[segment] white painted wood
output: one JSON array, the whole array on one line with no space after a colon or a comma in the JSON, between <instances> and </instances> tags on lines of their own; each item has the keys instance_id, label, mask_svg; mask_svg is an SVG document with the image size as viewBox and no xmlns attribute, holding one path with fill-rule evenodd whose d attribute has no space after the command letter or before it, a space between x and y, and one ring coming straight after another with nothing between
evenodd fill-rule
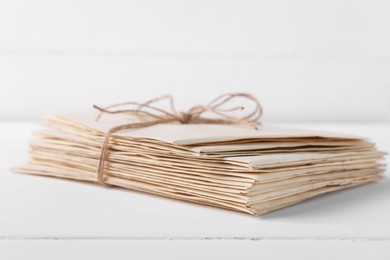
<instances>
[{"instance_id":1,"label":"white painted wood","mask_svg":"<svg viewBox=\"0 0 390 260\"><path fill-rule=\"evenodd\" d=\"M311 1L307 0L287 1L223 0L178 1L72 0L68 1L17 0L0 2L0 91L0 199L0 259L65 259L88 258L98 259L135 257L139 259L197 259L201 258L226 259L282 259L347 259L389 259L390 182L388 177L382 182L319 197L285 209L257 218L241 214L119 189L109 189L83 183L11 173L8 169L27 160L26 143L31 131L38 126L36 122L13 121L16 119L36 119L49 112L88 109L94 102L102 105L129 100L141 100L168 93L176 95L179 109L186 109L190 104L202 103L224 92L246 91L255 94L265 107L264 122L326 122L359 122L355 124L301 124L297 126L348 132L372 137L383 150L390 151L389 124L364 124L360 122L390 122L390 2L386 0L358 1L351 0Z\"/></svg>"},{"instance_id":2,"label":"white painted wood","mask_svg":"<svg viewBox=\"0 0 390 260\"><path fill-rule=\"evenodd\" d=\"M0 118L13 119L39 118L44 114L52 112L86 109L91 109L92 104L106 105L127 101L141 101L169 93L175 95L179 109L188 109L191 105L207 103L217 96L227 92L250 92L257 96L265 108L264 122L287 121L324 121L361 122L390 121L390 62L384 61L347 60L341 59L335 60L321 59L314 60L243 58L177 57L156 57L152 58L125 56L19 55L0 55L0 86L3 91L0 96Z\"/></svg>"},{"instance_id":3,"label":"white painted wood","mask_svg":"<svg viewBox=\"0 0 390 260\"><path fill-rule=\"evenodd\" d=\"M388 177L381 182L323 196L278 211L261 217L255 217L243 214L154 196L116 188L104 188L96 185L59 179L10 173L9 168L21 164L27 159L26 142L31 131L37 127L37 123L15 123L3 121L0 125L0 157L2 162L0 166L0 240L53 239L104 239L145 240L168 239L184 240L189 239L292 239L328 239L332 240L343 239L351 240L358 239L390 240L390 229L388 223L390 216L390 182ZM317 125L309 124L300 126L323 129L343 131L372 137L382 150L390 151L389 124L339 124Z\"/></svg>"},{"instance_id":4,"label":"white painted wood","mask_svg":"<svg viewBox=\"0 0 390 260\"><path fill-rule=\"evenodd\" d=\"M255 54L269 56L302 56L322 55L354 57L380 57L390 54L390 42L389 33L390 19L388 15L390 4L387 0L362 1L346 0L319 1L299 0L293 2L286 0L267 1L245 0L202 0L198 1L186 0L176 0L160 1L156 0L136 1L116 0L112 1L74 0L64 2L45 0L17 0L13 1L2 1L0 5L0 28L1 34L0 49L7 51L48 51L103 52L171 53L240 54Z\"/></svg>"},{"instance_id":5,"label":"white painted wood","mask_svg":"<svg viewBox=\"0 0 390 260\"><path fill-rule=\"evenodd\" d=\"M312 259L324 260L335 259L346 259L363 260L368 259L387 260L390 253L390 241L327 241L305 240L261 240L257 241L245 240L156 240L152 241L146 240L25 240L1 240L0 245L0 258L12 260L21 259L55 259L59 260L76 259L93 259L97 260L116 259L170 259L220 259L226 260L245 259L249 260L256 259L289 259L293 260Z\"/></svg>"},{"instance_id":6,"label":"white painted wood","mask_svg":"<svg viewBox=\"0 0 390 260\"><path fill-rule=\"evenodd\" d=\"M111 1L81 0L59 1L37 0L16 0L12 1L0 1L0 119L37 119L43 114L53 111L88 108L94 103L106 104L130 100L142 100L162 94L173 93L179 101L179 107L184 108L193 103L204 103L210 98L225 92L236 91L252 92L260 98L266 110L265 121L340 121L369 122L390 121L390 17L388 13L390 2L386 0L358 1L354 0L311 1L307 0L288 1L222 0L178 1L174 0L160 1L156 0L136 1L115 0Z\"/></svg>"}]
</instances>

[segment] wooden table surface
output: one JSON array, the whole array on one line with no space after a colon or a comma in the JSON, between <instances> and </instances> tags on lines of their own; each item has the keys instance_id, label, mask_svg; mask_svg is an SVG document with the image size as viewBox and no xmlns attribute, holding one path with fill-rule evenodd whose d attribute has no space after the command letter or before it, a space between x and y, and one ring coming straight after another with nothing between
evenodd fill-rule
<instances>
[{"instance_id":1,"label":"wooden table surface","mask_svg":"<svg viewBox=\"0 0 390 260\"><path fill-rule=\"evenodd\" d=\"M117 188L106 188L91 184L53 178L10 173L9 168L24 163L27 159L27 144L31 131L40 127L37 122L27 121L1 121L0 129L0 259L152 259L200 259L258 259L263 256L267 259L299 259L303 257L319 259L349 258L362 259L370 258L381 259L390 259L390 184L388 176L380 182L321 196L304 202L260 217L256 217L215 208L183 202ZM390 124L280 124L295 127L339 131L366 136L373 139L381 150L390 151Z\"/></svg>"}]
</instances>

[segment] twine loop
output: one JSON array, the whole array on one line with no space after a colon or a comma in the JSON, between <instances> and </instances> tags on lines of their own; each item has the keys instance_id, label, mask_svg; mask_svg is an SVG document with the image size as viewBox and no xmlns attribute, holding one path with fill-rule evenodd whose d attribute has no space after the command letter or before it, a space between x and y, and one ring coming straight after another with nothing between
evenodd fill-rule
<instances>
[{"instance_id":1,"label":"twine loop","mask_svg":"<svg viewBox=\"0 0 390 260\"><path fill-rule=\"evenodd\" d=\"M256 129L263 112L260 102L253 96L247 93L227 93L216 98L207 105L195 105L185 112L178 112L175 107L173 96L167 95L152 99L143 103L133 102L128 102L115 104L105 107L101 107L94 105L92 107L100 111L95 120L99 120L104 113L109 114L132 114L142 119L141 122L133 123L125 123L109 129L105 135L101 150L97 172L97 180L100 185L105 185L104 170L108 155L109 142L111 135L115 132L124 130L142 128L160 124L170 123L189 124L240 124L247 125ZM244 110L244 106L236 106L228 108L222 106L236 98L242 98L251 101L255 105L254 109L245 115L240 117L232 115L229 113L240 110ZM164 100L169 100L170 110L166 110L152 104ZM214 117L204 117L205 113L214 115Z\"/></svg>"}]
</instances>

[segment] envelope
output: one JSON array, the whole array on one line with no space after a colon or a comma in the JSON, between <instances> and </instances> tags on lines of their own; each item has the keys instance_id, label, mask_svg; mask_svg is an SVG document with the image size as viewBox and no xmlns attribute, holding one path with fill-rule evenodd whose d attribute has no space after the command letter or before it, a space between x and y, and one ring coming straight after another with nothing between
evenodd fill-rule
<instances>
[{"instance_id":1,"label":"envelope","mask_svg":"<svg viewBox=\"0 0 390 260\"><path fill-rule=\"evenodd\" d=\"M258 215L291 205L320 194L357 186L382 179L385 168L383 161L385 153L378 150L373 142L366 138L347 134L276 127L262 124L256 129L242 125L208 124L185 124L171 123L120 131L111 134L108 147L108 155L105 162L104 175L106 184L166 197ZM44 123L44 128L35 132L29 146L30 160L25 164L13 170L17 172L92 182L97 182L97 173L104 137L111 128L123 124L140 122L139 118L129 115L105 115L96 122L94 114L88 113L52 115Z\"/></svg>"}]
</instances>

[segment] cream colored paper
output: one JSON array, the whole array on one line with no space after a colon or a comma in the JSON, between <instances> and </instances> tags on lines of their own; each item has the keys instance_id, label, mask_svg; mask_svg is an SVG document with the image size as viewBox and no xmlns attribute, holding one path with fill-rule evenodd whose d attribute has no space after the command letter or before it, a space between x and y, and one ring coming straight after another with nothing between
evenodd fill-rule
<instances>
[{"instance_id":1,"label":"cream colored paper","mask_svg":"<svg viewBox=\"0 0 390 260\"><path fill-rule=\"evenodd\" d=\"M258 215L293 204L313 196L378 180L382 177L384 166L381 162L385 153L377 151L374 144L368 139L346 134L271 127L265 125L256 130L240 125L196 125L162 124L144 128L128 130L115 133L111 136L105 174L107 184L154 194ZM26 164L14 170L18 172L95 182L97 178L97 167L104 135L111 127L127 122L135 122L137 118L121 115L104 116L101 120L95 122L93 114L54 115L45 122L45 129L35 132L34 138L30 143L30 161Z\"/></svg>"}]
</instances>

